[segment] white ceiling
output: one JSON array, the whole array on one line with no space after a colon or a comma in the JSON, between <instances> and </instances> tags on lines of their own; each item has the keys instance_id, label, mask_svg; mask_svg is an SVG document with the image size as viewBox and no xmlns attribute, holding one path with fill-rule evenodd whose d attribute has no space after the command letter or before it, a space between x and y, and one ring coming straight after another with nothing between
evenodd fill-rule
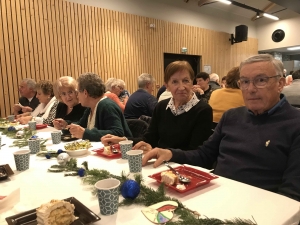
<instances>
[{"instance_id":1,"label":"white ceiling","mask_svg":"<svg viewBox=\"0 0 300 225\"><path fill-rule=\"evenodd\" d=\"M291 10L267 0L235 0L235 1L260 10L264 11L268 13L276 16L280 19L286 19L300 15L300 14L297 13ZM198 2L205 3L203 2L208 2L208 3L201 6L201 8L209 7L224 11L233 14L248 18L250 20L254 19L253 20L259 23L261 19L262 20L269 20L269 19L261 17L262 18L255 19L256 13L253 11L236 6L231 4L229 5L223 4L225 3L218 2L218 0L191 0L186 3L188 3L197 4ZM275 49L269 49L268 52L280 52L286 54L288 53L290 55L300 54L300 50L298 51L289 51L285 48L279 48ZM271 6L268 10L264 10L267 6ZM294 46L290 46L288 47L292 47ZM269 21L272 22L272 20Z\"/></svg>"}]
</instances>

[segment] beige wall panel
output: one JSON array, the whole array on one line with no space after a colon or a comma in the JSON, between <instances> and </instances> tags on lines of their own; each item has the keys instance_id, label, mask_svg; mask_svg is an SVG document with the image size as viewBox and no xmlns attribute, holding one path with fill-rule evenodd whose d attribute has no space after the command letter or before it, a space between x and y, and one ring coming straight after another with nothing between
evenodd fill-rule
<instances>
[{"instance_id":1,"label":"beige wall panel","mask_svg":"<svg viewBox=\"0 0 300 225\"><path fill-rule=\"evenodd\" d=\"M83 72L94 72L100 75L105 82L110 76L122 79L127 83L127 88L132 94L137 88L137 76L144 72L154 75L158 84L163 85L163 53L180 53L182 47L188 47L188 54L198 55L202 57L201 62L202 70L204 65L211 65L212 71L218 73L221 77L226 75L227 71L247 57L257 53L258 45L257 39L249 38L247 42L231 45L229 41L229 34L181 24L104 9L72 3L61 0L49 0L45 1L29 0L8 0L0 2L1 9L0 20L0 46L0 102L1 117L11 114L12 105L18 101L18 84L24 77L31 77L37 80L48 79L54 81L60 76L69 75L76 78ZM154 24L155 28L150 28L150 24Z\"/></svg>"}]
</instances>

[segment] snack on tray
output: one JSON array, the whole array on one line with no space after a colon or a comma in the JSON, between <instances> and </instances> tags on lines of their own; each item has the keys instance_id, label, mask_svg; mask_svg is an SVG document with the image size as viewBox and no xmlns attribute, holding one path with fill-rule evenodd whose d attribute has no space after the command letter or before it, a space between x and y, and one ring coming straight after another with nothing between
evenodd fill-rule
<instances>
[{"instance_id":1,"label":"snack on tray","mask_svg":"<svg viewBox=\"0 0 300 225\"><path fill-rule=\"evenodd\" d=\"M75 209L74 205L66 201L60 200L51 200L49 203L43 204L38 208L37 208L36 212L38 225L68 225L72 223L76 218L74 215L74 209Z\"/></svg>"},{"instance_id":2,"label":"snack on tray","mask_svg":"<svg viewBox=\"0 0 300 225\"><path fill-rule=\"evenodd\" d=\"M104 146L103 149L104 149L103 152L104 154L111 155L112 154L111 149L111 147L109 146Z\"/></svg>"},{"instance_id":3,"label":"snack on tray","mask_svg":"<svg viewBox=\"0 0 300 225\"><path fill-rule=\"evenodd\" d=\"M168 185L174 185L178 183L179 181L177 175L176 176L173 172L169 171L165 171L161 173L161 181Z\"/></svg>"},{"instance_id":4,"label":"snack on tray","mask_svg":"<svg viewBox=\"0 0 300 225\"><path fill-rule=\"evenodd\" d=\"M65 144L65 147L64 145L65 150L72 150L87 149L91 147L91 145L89 141L90 140L81 140L83 141L78 141L71 143Z\"/></svg>"}]
</instances>

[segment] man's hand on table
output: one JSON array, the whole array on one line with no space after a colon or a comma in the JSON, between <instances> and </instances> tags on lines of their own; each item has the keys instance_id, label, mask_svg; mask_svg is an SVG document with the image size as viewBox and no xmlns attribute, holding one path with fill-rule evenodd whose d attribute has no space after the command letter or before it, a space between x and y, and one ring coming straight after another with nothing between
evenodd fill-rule
<instances>
[{"instance_id":1,"label":"man's hand on table","mask_svg":"<svg viewBox=\"0 0 300 225\"><path fill-rule=\"evenodd\" d=\"M132 149L135 150L143 150L143 154L147 154L146 153L152 150L152 146L149 144L143 141L138 142L135 146L134 145Z\"/></svg>"},{"instance_id":2,"label":"man's hand on table","mask_svg":"<svg viewBox=\"0 0 300 225\"><path fill-rule=\"evenodd\" d=\"M85 128L82 127L78 125L74 124L71 124L66 127L67 128L68 128L72 136L73 137L77 138L82 139L85 129Z\"/></svg>"},{"instance_id":3,"label":"man's hand on table","mask_svg":"<svg viewBox=\"0 0 300 225\"><path fill-rule=\"evenodd\" d=\"M101 140L101 141L104 146L108 146L110 144L117 144L121 141L127 140L126 139L126 138L113 135L109 134L105 134L107 135L102 136L100 140Z\"/></svg>"},{"instance_id":4,"label":"man's hand on table","mask_svg":"<svg viewBox=\"0 0 300 225\"><path fill-rule=\"evenodd\" d=\"M162 164L164 160L167 161L169 161L172 157L172 152L170 150L166 149L159 148L155 148L145 154L142 160L142 165L145 166L149 160L153 159L153 158L157 159L153 165L154 169L155 168Z\"/></svg>"}]
</instances>

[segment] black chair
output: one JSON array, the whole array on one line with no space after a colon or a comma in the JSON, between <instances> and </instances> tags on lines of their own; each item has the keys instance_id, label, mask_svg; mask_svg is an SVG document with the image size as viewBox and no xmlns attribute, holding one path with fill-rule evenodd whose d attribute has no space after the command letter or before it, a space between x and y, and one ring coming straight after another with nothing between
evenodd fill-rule
<instances>
[{"instance_id":1,"label":"black chair","mask_svg":"<svg viewBox=\"0 0 300 225\"><path fill-rule=\"evenodd\" d=\"M143 136L146 132L148 128L148 123L142 120L138 119L126 119L126 121L133 136L133 138L139 138Z\"/></svg>"}]
</instances>

